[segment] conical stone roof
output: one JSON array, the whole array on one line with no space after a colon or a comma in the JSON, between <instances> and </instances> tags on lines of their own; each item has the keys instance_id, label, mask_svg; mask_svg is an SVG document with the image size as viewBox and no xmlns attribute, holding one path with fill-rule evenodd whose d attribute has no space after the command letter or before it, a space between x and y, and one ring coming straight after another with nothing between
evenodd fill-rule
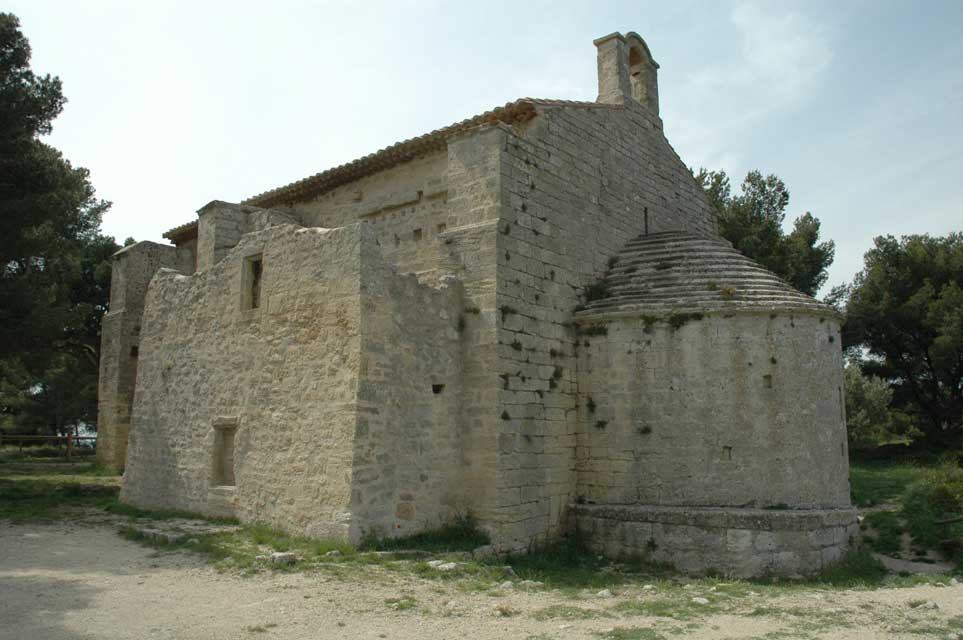
<instances>
[{"instance_id":1,"label":"conical stone roof","mask_svg":"<svg viewBox=\"0 0 963 640\"><path fill-rule=\"evenodd\" d=\"M795 289L775 275L744 256L723 239L695 235L679 231L643 235L629 241L618 255L618 259L599 286L590 288L590 298L576 314L577 318L626 313L645 313L660 314L683 313L794 311L822 314L836 314L834 309Z\"/></svg>"}]
</instances>

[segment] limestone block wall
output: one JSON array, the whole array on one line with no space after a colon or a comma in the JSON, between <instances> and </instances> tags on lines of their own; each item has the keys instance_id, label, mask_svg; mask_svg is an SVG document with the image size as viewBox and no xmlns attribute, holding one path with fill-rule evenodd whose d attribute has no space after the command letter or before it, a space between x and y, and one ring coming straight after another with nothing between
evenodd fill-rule
<instances>
[{"instance_id":1,"label":"limestone block wall","mask_svg":"<svg viewBox=\"0 0 963 640\"><path fill-rule=\"evenodd\" d=\"M358 373L361 362L362 245L374 243L374 236L363 224L332 230L280 226L245 235L223 260L190 277L163 270L154 280L148 293L142 330L141 357L122 500L146 508L174 508L206 513L233 511L245 521L261 521L306 535L347 538L351 527L350 505L355 431L358 424ZM236 424L233 440L234 489L213 492L218 426ZM257 309L245 309L242 303L246 260L258 254L263 260L261 303Z\"/></svg>"},{"instance_id":2,"label":"limestone block wall","mask_svg":"<svg viewBox=\"0 0 963 640\"><path fill-rule=\"evenodd\" d=\"M352 539L358 540L368 528L389 535L403 535L449 522L454 515L467 512L472 504L470 486L466 483L464 469L475 452L465 445L465 429L461 417L461 405L465 391L462 381L461 313L464 306L463 290L454 278L437 289L421 285L413 275L397 275L384 268L380 257L375 250L363 266L371 272L363 279L361 327L362 347L358 388L358 418L352 472Z\"/></svg>"},{"instance_id":3,"label":"limestone block wall","mask_svg":"<svg viewBox=\"0 0 963 640\"><path fill-rule=\"evenodd\" d=\"M573 506L570 516L573 526L586 536L595 549L612 557L636 557L643 555L656 562L668 563L687 573L701 574L712 571L735 577L796 576L815 573L841 559L858 532L855 509L791 510L735 509L582 504Z\"/></svg>"},{"instance_id":4,"label":"limestone block wall","mask_svg":"<svg viewBox=\"0 0 963 640\"><path fill-rule=\"evenodd\" d=\"M811 509L849 508L848 458L842 390L842 367L838 320L830 314L763 312L717 313L698 318L618 316L583 325L579 350L578 493L587 503Z\"/></svg>"},{"instance_id":5,"label":"limestone block wall","mask_svg":"<svg viewBox=\"0 0 963 640\"><path fill-rule=\"evenodd\" d=\"M197 269L197 237L191 239L176 245L177 253L177 270L184 275L192 275Z\"/></svg>"},{"instance_id":6,"label":"limestone block wall","mask_svg":"<svg viewBox=\"0 0 963 640\"><path fill-rule=\"evenodd\" d=\"M624 106L574 107L538 107L538 116L524 125L506 128L499 177L503 203L497 233L498 292L499 420L498 518L506 539L523 543L560 531L566 505L576 497L576 450L577 412L575 336L571 315L585 287L596 279L627 241L641 233L683 228L702 235L716 232L714 213L687 169L665 139L658 116L630 100Z\"/></svg>"},{"instance_id":7,"label":"limestone block wall","mask_svg":"<svg viewBox=\"0 0 963 640\"><path fill-rule=\"evenodd\" d=\"M293 224L297 221L285 212L218 201L213 201L199 210L198 231L195 247L187 246L182 250L185 255L192 251L196 254L196 270L208 269L223 259L238 243L244 234L262 230L274 225ZM182 258L187 262L189 257Z\"/></svg>"},{"instance_id":8,"label":"limestone block wall","mask_svg":"<svg viewBox=\"0 0 963 640\"><path fill-rule=\"evenodd\" d=\"M442 149L435 153L403 163L330 190L309 201L291 204L291 210L305 226L338 227L364 220L372 223L377 232L386 261L397 265L401 271L416 273L431 281L436 280L440 261L439 238L449 227L447 200L448 196L447 174L448 154Z\"/></svg>"},{"instance_id":9,"label":"limestone block wall","mask_svg":"<svg viewBox=\"0 0 963 640\"><path fill-rule=\"evenodd\" d=\"M148 242L139 242L117 252L113 258L109 311L102 319L98 401L98 434L97 461L114 469L123 469L125 462L129 427L139 355L141 324L145 297L150 279L159 268L177 266L177 253L174 247Z\"/></svg>"}]
</instances>

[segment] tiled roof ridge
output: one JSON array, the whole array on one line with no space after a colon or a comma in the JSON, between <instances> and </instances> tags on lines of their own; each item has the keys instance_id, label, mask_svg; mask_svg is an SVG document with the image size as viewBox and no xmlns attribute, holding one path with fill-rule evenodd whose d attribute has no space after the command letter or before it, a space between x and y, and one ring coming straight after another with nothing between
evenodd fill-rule
<instances>
[{"instance_id":1,"label":"tiled roof ridge","mask_svg":"<svg viewBox=\"0 0 963 640\"><path fill-rule=\"evenodd\" d=\"M414 158L421 154L442 148L448 136L476 127L499 122L510 124L527 120L534 116L534 106L554 107L625 109L623 105L583 101L548 99L525 97L463 120L416 137L401 141L362 157L281 187L267 191L244 200L242 204L268 208L312 196L354 180ZM164 232L163 237L171 240L188 234L198 223L194 220Z\"/></svg>"},{"instance_id":2,"label":"tiled roof ridge","mask_svg":"<svg viewBox=\"0 0 963 640\"><path fill-rule=\"evenodd\" d=\"M423 153L442 148L448 136L479 126L501 122L508 124L525 121L534 116L534 106L590 108L607 108L624 109L623 105L605 104L596 102L526 98L514 101L469 118L416 137L401 141L370 154L292 183L254 196L241 202L266 208L311 196L418 156Z\"/></svg>"}]
</instances>

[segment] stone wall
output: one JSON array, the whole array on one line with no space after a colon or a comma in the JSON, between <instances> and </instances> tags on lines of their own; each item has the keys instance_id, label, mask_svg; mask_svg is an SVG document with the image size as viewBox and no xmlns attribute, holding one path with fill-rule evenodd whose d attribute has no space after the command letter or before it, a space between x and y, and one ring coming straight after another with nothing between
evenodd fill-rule
<instances>
[{"instance_id":1,"label":"stone wall","mask_svg":"<svg viewBox=\"0 0 963 640\"><path fill-rule=\"evenodd\" d=\"M124 479L123 500L146 508L174 508L263 522L302 534L358 541L369 529L396 536L439 524L469 509L471 489L464 479L473 450L465 445L461 420L464 290L452 279L433 289L386 267L372 225L361 223L333 230L284 226L245 235L220 263L189 278L167 270L158 275L150 291L144 329L142 368L130 441L130 467ZM260 307L245 309L245 267L254 255L263 261ZM221 444L225 428L231 432L234 485L223 482Z\"/></svg>"},{"instance_id":2,"label":"stone wall","mask_svg":"<svg viewBox=\"0 0 963 640\"><path fill-rule=\"evenodd\" d=\"M617 504L806 508L849 508L848 457L842 391L842 365L838 322L833 315L745 312L707 315L701 318L604 317L597 324L583 324L579 356L578 495L590 502ZM606 335L588 335L592 326Z\"/></svg>"},{"instance_id":3,"label":"stone wall","mask_svg":"<svg viewBox=\"0 0 963 640\"><path fill-rule=\"evenodd\" d=\"M571 513L572 527L585 535L595 549L612 557L645 557L652 561L671 564L681 571L698 574L714 571L733 577L796 576L815 573L839 560L858 533L855 509L779 511L775 510L607 505L575 505Z\"/></svg>"},{"instance_id":4,"label":"stone wall","mask_svg":"<svg viewBox=\"0 0 963 640\"><path fill-rule=\"evenodd\" d=\"M101 356L99 366L97 459L99 463L114 469L124 469L131 412L134 396L144 299L152 276L160 267L176 267L178 255L174 247L148 242L140 242L119 250L113 257L109 312L103 317L101 332Z\"/></svg>"},{"instance_id":5,"label":"stone wall","mask_svg":"<svg viewBox=\"0 0 963 640\"><path fill-rule=\"evenodd\" d=\"M499 421L498 520L505 539L521 544L559 532L566 505L576 497L576 342L571 315L583 292L606 268L609 257L615 255L629 239L646 232L685 228L698 235L715 233L715 216L699 186L665 139L659 117L630 99L624 106L540 106L535 120L506 130L499 176L503 201L497 237L499 331Z\"/></svg>"},{"instance_id":6,"label":"stone wall","mask_svg":"<svg viewBox=\"0 0 963 640\"><path fill-rule=\"evenodd\" d=\"M464 389L462 382L461 314L464 304L462 288L454 279L437 289L421 285L413 275L398 276L383 268L380 254L366 260L361 320L362 352L358 391L358 419L352 473L352 520L357 526L351 537L356 540L368 529L391 535L405 535L421 529L436 527L469 510L472 487L465 482L464 468L476 452L465 446L465 427L460 415Z\"/></svg>"},{"instance_id":7,"label":"stone wall","mask_svg":"<svg viewBox=\"0 0 963 640\"><path fill-rule=\"evenodd\" d=\"M198 229L197 239L193 246L189 244L181 250L183 263L182 272L186 274L210 268L222 260L240 241L245 234L262 230L272 226L295 223L296 219L284 212L245 205L240 205L214 200L199 210ZM187 270L191 253L196 254L195 265L196 269Z\"/></svg>"},{"instance_id":8,"label":"stone wall","mask_svg":"<svg viewBox=\"0 0 963 640\"><path fill-rule=\"evenodd\" d=\"M362 246L375 240L363 224L333 230L304 229L289 225L245 235L222 261L188 278L171 271L161 271L150 286L142 332L141 361L122 499L139 507L184 509L203 513L233 512L246 521L261 521L302 534L347 538L351 524L350 509L361 341ZM214 490L217 429L235 425L233 456L236 487ZM242 290L246 260L257 254L264 260L260 308L244 309Z\"/></svg>"},{"instance_id":9,"label":"stone wall","mask_svg":"<svg viewBox=\"0 0 963 640\"><path fill-rule=\"evenodd\" d=\"M397 265L401 271L415 273L430 281L436 280L440 263L439 238L449 227L447 206L448 190L447 182L448 156L443 149L435 153L403 163L330 190L312 200L293 204L291 210L305 226L338 227L364 220L370 222L376 230L387 263Z\"/></svg>"}]
</instances>

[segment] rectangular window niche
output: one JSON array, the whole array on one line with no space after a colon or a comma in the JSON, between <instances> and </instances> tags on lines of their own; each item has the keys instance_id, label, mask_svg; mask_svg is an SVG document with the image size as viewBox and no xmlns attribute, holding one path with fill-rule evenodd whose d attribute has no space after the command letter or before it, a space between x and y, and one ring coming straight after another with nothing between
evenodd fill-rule
<instances>
[{"instance_id":1,"label":"rectangular window niche","mask_svg":"<svg viewBox=\"0 0 963 640\"><path fill-rule=\"evenodd\" d=\"M235 439L238 422L237 417L217 417L212 422L214 433L214 445L212 457L212 466L211 485L218 487L235 487L235 470L234 461Z\"/></svg>"}]
</instances>

